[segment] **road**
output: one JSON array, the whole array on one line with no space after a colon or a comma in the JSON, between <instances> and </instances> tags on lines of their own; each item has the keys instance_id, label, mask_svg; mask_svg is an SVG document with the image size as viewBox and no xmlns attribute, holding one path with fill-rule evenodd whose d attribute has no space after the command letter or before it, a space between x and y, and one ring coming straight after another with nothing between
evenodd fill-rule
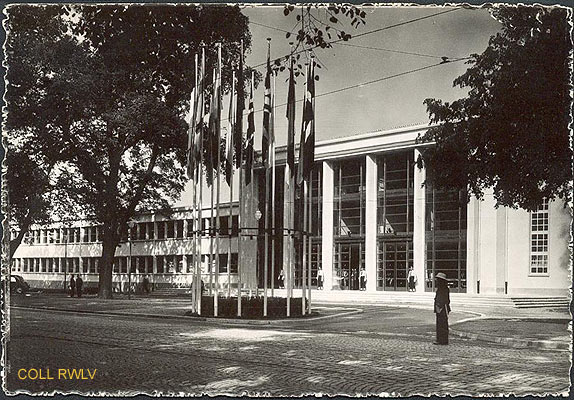
<instances>
[{"instance_id":1,"label":"road","mask_svg":"<svg viewBox=\"0 0 574 400\"><path fill-rule=\"evenodd\" d=\"M228 325L200 321L85 314L12 308L9 340L7 348L7 391L25 390L33 393L70 392L93 394L104 392L119 395L138 393L159 394L267 394L277 396L296 396L310 393L339 394L390 394L400 396L435 394L470 395L512 393L517 395L565 392L569 388L569 352L508 348L501 345L452 338L449 346L433 346L432 312L414 309L406 315L392 308L362 307L362 313L344 313L338 317L313 321L267 325ZM96 370L93 379L57 379L57 369ZM32 368L50 372L53 379L19 379L18 370L21 375ZM384 324L387 329L377 329Z\"/></svg>"}]
</instances>

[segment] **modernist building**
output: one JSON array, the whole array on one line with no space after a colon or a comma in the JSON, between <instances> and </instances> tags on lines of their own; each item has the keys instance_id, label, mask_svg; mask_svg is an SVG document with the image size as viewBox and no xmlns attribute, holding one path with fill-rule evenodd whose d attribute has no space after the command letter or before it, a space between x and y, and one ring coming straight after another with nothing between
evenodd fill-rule
<instances>
[{"instance_id":1,"label":"modernist building","mask_svg":"<svg viewBox=\"0 0 574 400\"><path fill-rule=\"evenodd\" d=\"M311 259L312 281L316 285L317 268L322 268L325 278L325 290L358 290L359 270L364 267L367 274L367 291L406 291L408 269L412 265L417 278L417 292L434 291L433 277L440 271L446 274L453 292L489 294L567 295L569 286L571 209L560 201L548 202L535 212L496 207L491 193L486 193L484 200L467 199L463 193L439 191L424 185L426 171L415 163L425 146L416 143L417 136L426 130L427 126L415 126L317 142L312 184L312 244ZM133 279L137 283L145 273L158 287L170 285L188 285L191 279L191 237L192 216L189 209L178 208L162 214L158 212L140 215L132 238L121 245L117 252L114 278L120 286L127 281L127 267L131 252ZM97 258L100 254L99 228L86 221L75 221L68 226L34 227L14 256L13 270L35 285L63 286L66 259L71 272L84 274L89 282L97 282ZM236 285L238 261L241 265L243 287L262 287L264 242L254 217L255 206L243 213L242 226L247 234L242 241L239 262L237 237L222 239L220 249L220 281L223 287ZM284 185L277 183L275 197L275 218L278 233L283 231ZM286 261L285 240L275 240L275 263L272 274L276 277ZM277 148L276 182L283 182L285 148ZM227 232L230 208L224 204L221 209L220 231ZM256 189L264 182L262 173L254 183L261 210L264 200L263 191ZM209 265L214 262L203 256L204 281L209 281ZM203 254L210 254L210 239L204 237L202 244ZM209 227L210 209L205 209L203 227ZM231 208L236 228L237 201ZM300 285L300 265L294 283Z\"/></svg>"}]
</instances>

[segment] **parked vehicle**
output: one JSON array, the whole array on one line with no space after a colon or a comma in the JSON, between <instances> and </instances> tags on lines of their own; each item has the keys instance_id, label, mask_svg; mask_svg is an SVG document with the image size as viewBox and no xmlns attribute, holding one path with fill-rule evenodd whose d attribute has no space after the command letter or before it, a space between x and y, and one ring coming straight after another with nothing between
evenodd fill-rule
<instances>
[{"instance_id":1,"label":"parked vehicle","mask_svg":"<svg viewBox=\"0 0 574 400\"><path fill-rule=\"evenodd\" d=\"M27 292L31 289L29 285L21 276L17 275L11 275L10 278L10 292L13 293L22 294Z\"/></svg>"}]
</instances>

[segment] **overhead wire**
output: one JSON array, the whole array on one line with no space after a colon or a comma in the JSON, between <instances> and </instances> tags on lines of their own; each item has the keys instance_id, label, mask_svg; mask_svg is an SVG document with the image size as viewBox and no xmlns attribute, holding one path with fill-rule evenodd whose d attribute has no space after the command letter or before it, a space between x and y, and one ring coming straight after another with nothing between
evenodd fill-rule
<instances>
[{"instance_id":1,"label":"overhead wire","mask_svg":"<svg viewBox=\"0 0 574 400\"><path fill-rule=\"evenodd\" d=\"M390 75L369 81L344 87L326 92L318 94L314 97L317 98L322 97L349 90L366 86L387 80L415 73L442 65L444 65L469 59L471 57L464 57L446 61L443 60L439 63L432 64L414 69ZM281 103L283 104L276 105L275 108L283 107L287 105L287 103ZM256 110L255 109L254 113L258 113L264 110L263 108ZM299 99L295 101L298 103L303 101L303 99ZM222 119L222 121L226 121L228 119ZM247 115L248 111L244 114Z\"/></svg>"},{"instance_id":2,"label":"overhead wire","mask_svg":"<svg viewBox=\"0 0 574 400\"><path fill-rule=\"evenodd\" d=\"M460 9L462 8L454 8L447 10L412 19L372 30L354 35L350 38L353 39L375 33L405 25L427 19L437 16L449 13ZM307 51L313 49L322 47L320 45L316 45L309 48L301 50L295 51L293 53L285 55L281 57L276 58L272 61L280 60L291 55L299 54ZM267 25L250 21L251 23L284 32L288 32L285 30ZM266 62L264 62L251 67L251 69L257 69L266 65ZM346 40L342 39L337 39L326 43L333 44L338 43Z\"/></svg>"}]
</instances>

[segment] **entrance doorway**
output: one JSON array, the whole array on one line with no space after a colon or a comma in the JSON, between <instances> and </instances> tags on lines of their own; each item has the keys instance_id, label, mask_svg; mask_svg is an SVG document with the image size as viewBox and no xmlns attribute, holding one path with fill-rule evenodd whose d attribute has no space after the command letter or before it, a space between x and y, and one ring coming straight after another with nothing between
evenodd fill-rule
<instances>
[{"instance_id":1,"label":"entrance doorway","mask_svg":"<svg viewBox=\"0 0 574 400\"><path fill-rule=\"evenodd\" d=\"M333 283L334 289L347 290L359 290L359 278L360 270L365 264L365 255L364 244L361 242L342 242L335 244L335 268L334 281Z\"/></svg>"},{"instance_id":2,"label":"entrance doorway","mask_svg":"<svg viewBox=\"0 0 574 400\"><path fill-rule=\"evenodd\" d=\"M379 241L378 262L378 287L384 290L397 291L406 291L407 285L407 279L408 269L413 261L413 250L412 241L407 240L405 241Z\"/></svg>"}]
</instances>

